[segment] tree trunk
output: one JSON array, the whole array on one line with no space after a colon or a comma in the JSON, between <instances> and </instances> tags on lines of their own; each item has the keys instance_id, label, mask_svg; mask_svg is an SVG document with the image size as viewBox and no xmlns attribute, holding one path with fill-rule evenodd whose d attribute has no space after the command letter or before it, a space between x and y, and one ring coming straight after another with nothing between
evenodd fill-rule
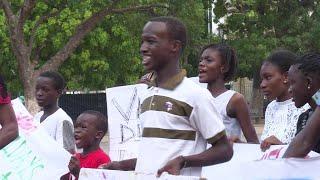
<instances>
[{"instance_id":1,"label":"tree trunk","mask_svg":"<svg viewBox=\"0 0 320 180\"><path fill-rule=\"evenodd\" d=\"M259 72L255 72L253 78L252 101L250 105L251 113L252 111L252 116L253 120L257 123L261 123L264 118L263 115L263 95L260 90L260 85Z\"/></svg>"},{"instance_id":2,"label":"tree trunk","mask_svg":"<svg viewBox=\"0 0 320 180\"><path fill-rule=\"evenodd\" d=\"M35 96L35 79L30 81L33 83L26 84L24 87L25 94L24 92L25 98L25 104L31 114L34 115L38 112L39 112L40 109L36 101Z\"/></svg>"},{"instance_id":3,"label":"tree trunk","mask_svg":"<svg viewBox=\"0 0 320 180\"><path fill-rule=\"evenodd\" d=\"M39 75L40 74L39 70L34 71L33 68L29 67L27 67L25 71L23 73L21 72L19 73L23 76L21 78L23 82L24 92L25 101L25 105L30 113L33 115L35 115L40 109L36 101L35 94L35 85L36 79ZM27 61L27 59L23 60L26 61Z\"/></svg>"}]
</instances>

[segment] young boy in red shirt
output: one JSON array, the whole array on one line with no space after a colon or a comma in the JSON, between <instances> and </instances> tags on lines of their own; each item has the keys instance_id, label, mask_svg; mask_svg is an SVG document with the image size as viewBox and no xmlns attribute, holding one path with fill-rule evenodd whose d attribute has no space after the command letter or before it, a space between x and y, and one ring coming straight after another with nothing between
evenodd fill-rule
<instances>
[{"instance_id":1,"label":"young boy in red shirt","mask_svg":"<svg viewBox=\"0 0 320 180\"><path fill-rule=\"evenodd\" d=\"M102 164L109 163L110 159L108 155L101 149L99 145L102 139L107 131L108 127L107 122L107 118L101 113L96 111L88 110L79 115L76 121L75 126L75 131L74 135L76 147L84 149L82 153L76 153L71 159L68 166L71 174L78 178L79 176L80 168L97 168Z\"/></svg>"}]
</instances>

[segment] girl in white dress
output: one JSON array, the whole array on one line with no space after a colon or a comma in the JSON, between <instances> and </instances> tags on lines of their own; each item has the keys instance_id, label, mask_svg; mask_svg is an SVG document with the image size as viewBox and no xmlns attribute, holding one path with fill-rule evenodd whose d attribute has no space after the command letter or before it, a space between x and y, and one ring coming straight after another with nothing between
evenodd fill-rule
<instances>
[{"instance_id":1,"label":"girl in white dress","mask_svg":"<svg viewBox=\"0 0 320 180\"><path fill-rule=\"evenodd\" d=\"M259 143L257 135L253 126L250 119L249 110L247 103L243 95L235 91L229 90L225 87L225 83L229 82L233 77L237 68L237 58L234 50L230 46L223 44L210 44L202 50L198 68L199 68L199 79L200 83L208 83L207 89L210 91L214 98L216 106L223 120L229 140L233 142L239 142L241 135L241 129L248 143Z\"/></svg>"}]
</instances>

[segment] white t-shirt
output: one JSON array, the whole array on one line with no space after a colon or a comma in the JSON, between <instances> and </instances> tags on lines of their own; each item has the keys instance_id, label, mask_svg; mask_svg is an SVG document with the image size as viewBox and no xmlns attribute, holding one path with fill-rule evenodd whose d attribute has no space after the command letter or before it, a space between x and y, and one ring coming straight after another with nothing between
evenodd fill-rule
<instances>
[{"instance_id":1,"label":"white t-shirt","mask_svg":"<svg viewBox=\"0 0 320 180\"><path fill-rule=\"evenodd\" d=\"M288 100L282 102L278 102L275 100L268 104L265 114L265 123L263 132L261 136L261 141L273 135L277 138L283 143L289 144L291 141L295 136L298 118L301 113L305 111L309 108L309 105L305 105L304 107L300 108L296 108L292 99L288 99Z\"/></svg>"},{"instance_id":2,"label":"white t-shirt","mask_svg":"<svg viewBox=\"0 0 320 180\"><path fill-rule=\"evenodd\" d=\"M74 129L72 120L65 111L60 108L56 111L56 112L47 117L44 121L40 122L40 119L44 112L42 111L41 111L34 116L34 120L35 122L40 124L51 137L64 147L69 152L74 150L75 148L74 133Z\"/></svg>"}]
</instances>

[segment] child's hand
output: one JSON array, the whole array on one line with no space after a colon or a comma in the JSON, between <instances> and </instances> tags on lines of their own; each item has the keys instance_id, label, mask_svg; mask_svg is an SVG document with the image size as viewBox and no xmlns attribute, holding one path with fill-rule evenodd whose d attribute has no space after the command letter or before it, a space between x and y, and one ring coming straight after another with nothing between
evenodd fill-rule
<instances>
[{"instance_id":1,"label":"child's hand","mask_svg":"<svg viewBox=\"0 0 320 180\"><path fill-rule=\"evenodd\" d=\"M269 137L262 141L262 144L261 142L260 147L263 152L270 148L271 145L279 145L283 144L280 140L273 135Z\"/></svg>"},{"instance_id":2,"label":"child's hand","mask_svg":"<svg viewBox=\"0 0 320 180\"><path fill-rule=\"evenodd\" d=\"M80 167L80 161L74 156L72 156L69 163L68 167L71 174L78 178L79 177Z\"/></svg>"}]
</instances>

